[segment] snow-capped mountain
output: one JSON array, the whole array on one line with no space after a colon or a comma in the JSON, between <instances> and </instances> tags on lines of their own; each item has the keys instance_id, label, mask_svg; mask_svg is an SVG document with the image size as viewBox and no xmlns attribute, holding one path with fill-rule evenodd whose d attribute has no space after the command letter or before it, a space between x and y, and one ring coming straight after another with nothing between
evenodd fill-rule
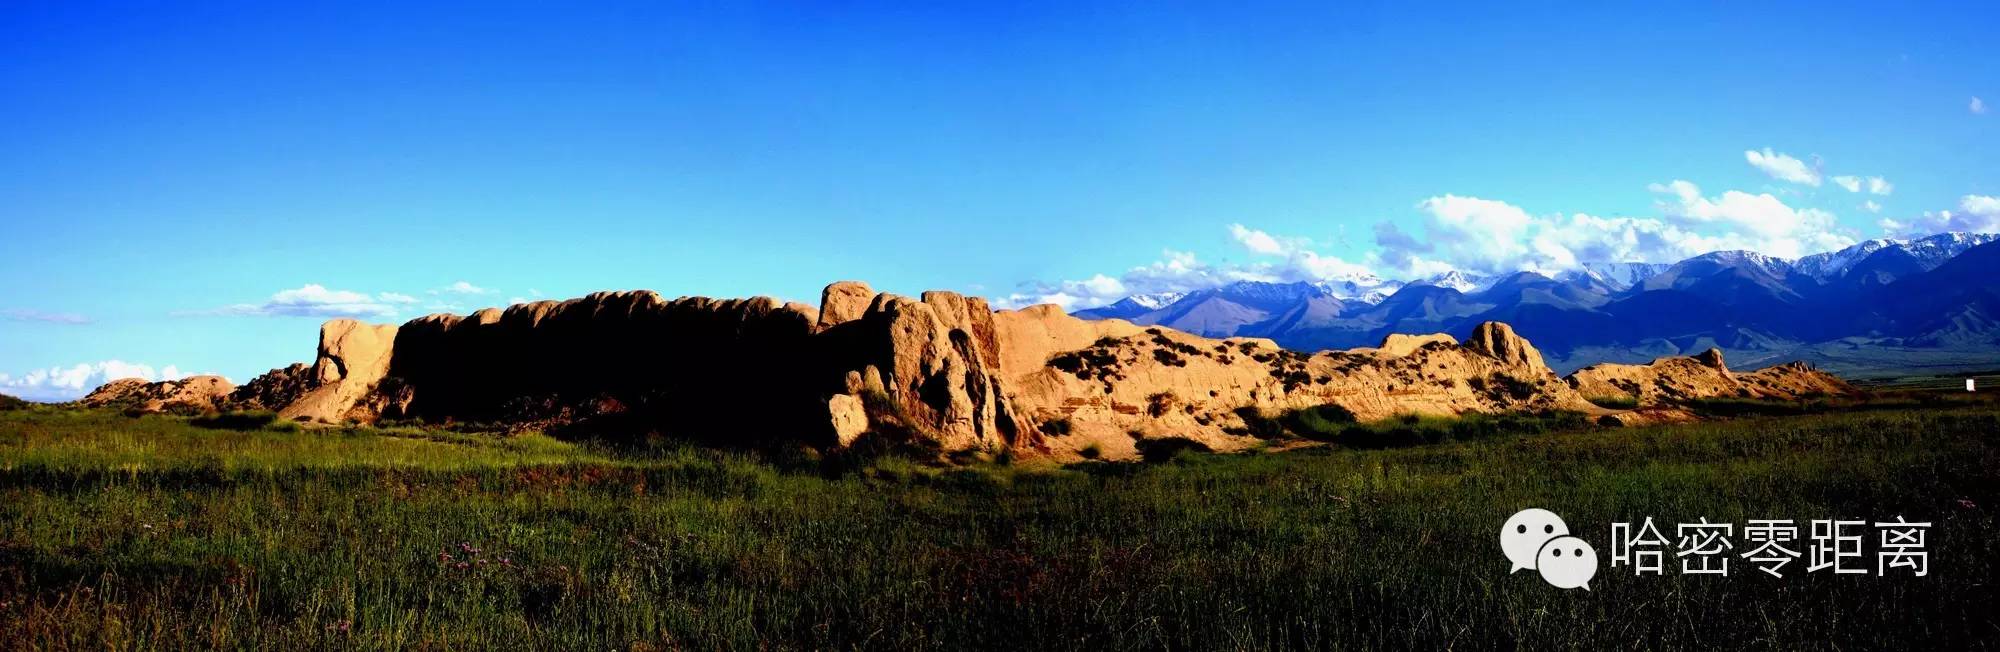
<instances>
[{"instance_id":1,"label":"snow-capped mountain","mask_svg":"<svg viewBox=\"0 0 2000 652\"><path fill-rule=\"evenodd\" d=\"M1237 281L1212 290L1206 290L1190 293L1189 297L1202 296L1220 297L1242 305L1261 306L1281 305L1326 295L1327 291L1312 283L1304 282L1282 283L1255 281Z\"/></svg>"},{"instance_id":2,"label":"snow-capped mountain","mask_svg":"<svg viewBox=\"0 0 2000 652\"><path fill-rule=\"evenodd\" d=\"M1933 269L1958 256L1971 248L2000 240L2000 234L1986 233L1965 233L1954 232L1939 234L1919 239L1911 240L1901 243L1901 248L1926 265L1926 269Z\"/></svg>"},{"instance_id":3,"label":"snow-capped mountain","mask_svg":"<svg viewBox=\"0 0 2000 652\"><path fill-rule=\"evenodd\" d=\"M1659 273L1651 275L1630 288L1628 292L1642 292L1668 290L1701 291L1727 279L1733 284L1738 282L1794 295L1799 291L1789 283L1795 273L1791 261L1741 249L1706 253L1675 263Z\"/></svg>"},{"instance_id":4,"label":"snow-capped mountain","mask_svg":"<svg viewBox=\"0 0 2000 652\"><path fill-rule=\"evenodd\" d=\"M1577 269L1561 272L1553 277L1557 280L1567 282L1583 279L1595 280L1614 290L1624 290L1668 269L1672 265L1663 263L1621 262L1611 263L1586 262Z\"/></svg>"},{"instance_id":5,"label":"snow-capped mountain","mask_svg":"<svg viewBox=\"0 0 2000 652\"><path fill-rule=\"evenodd\" d=\"M1453 270L1414 281L1412 285L1420 284L1429 286L1453 289L1463 293L1470 293L1490 287L1500 277L1492 277Z\"/></svg>"},{"instance_id":6,"label":"snow-capped mountain","mask_svg":"<svg viewBox=\"0 0 2000 652\"><path fill-rule=\"evenodd\" d=\"M1080 317L1095 319L1115 318L1128 319L1165 308L1181 300L1188 293L1180 292L1161 292L1146 294L1134 295L1104 306L1076 311L1074 314Z\"/></svg>"},{"instance_id":7,"label":"snow-capped mountain","mask_svg":"<svg viewBox=\"0 0 2000 652\"><path fill-rule=\"evenodd\" d=\"M1356 301L1368 304L1378 303L1404 285L1401 281L1385 279L1371 274L1356 274L1338 278L1320 281L1312 284L1328 295L1346 301Z\"/></svg>"},{"instance_id":8,"label":"snow-capped mountain","mask_svg":"<svg viewBox=\"0 0 2000 652\"><path fill-rule=\"evenodd\" d=\"M1132 296L1102 307L1076 311L1075 316L1095 319L1114 318L1156 323L1142 318L1151 314L1153 320L1168 319L1162 313L1172 313L1184 319L1188 315L1200 315L1203 319L1216 320L1212 315L1218 311L1230 314L1229 323L1261 318L1267 312L1272 312L1303 302L1328 298L1331 294L1313 283L1301 282L1283 283L1256 281L1238 281L1219 287L1183 293L1160 293Z\"/></svg>"},{"instance_id":9,"label":"snow-capped mountain","mask_svg":"<svg viewBox=\"0 0 2000 652\"><path fill-rule=\"evenodd\" d=\"M1280 283L1245 281L1179 295L1132 297L1110 306L1075 313L1086 318L1114 317L1207 335L1267 337L1297 351L1372 346L1388 333L1464 333L1482 320L1507 321L1555 359L1612 355L1635 360L1696 345L1769 352L1776 346L1802 346L1851 338L1894 338L1906 344L2000 347L2000 283L2000 234L1943 233L1911 240L1874 239L1840 250L1790 260L1747 251L1714 251L1673 263L1592 263L1551 275L1520 273L1490 276L1454 271L1404 283L1365 275L1315 282Z\"/></svg>"},{"instance_id":10,"label":"snow-capped mountain","mask_svg":"<svg viewBox=\"0 0 2000 652\"><path fill-rule=\"evenodd\" d=\"M1795 270L1822 282L1838 278L1855 265L1884 249L1896 249L1908 254L1925 270L1933 269L1970 248L2000 239L2000 234L1948 232L1917 239L1873 239L1836 251L1805 256L1792 263Z\"/></svg>"},{"instance_id":11,"label":"snow-capped mountain","mask_svg":"<svg viewBox=\"0 0 2000 652\"><path fill-rule=\"evenodd\" d=\"M1134 295L1126 298L1135 305L1151 309L1158 309L1171 304L1186 296L1187 292L1159 292L1155 293Z\"/></svg>"},{"instance_id":12,"label":"snow-capped mountain","mask_svg":"<svg viewBox=\"0 0 2000 652\"><path fill-rule=\"evenodd\" d=\"M1754 268L1775 275L1782 275L1792 269L1792 261L1787 259L1746 250L1723 250L1698 255L1669 267L1679 266L1691 261L1705 261L1722 266Z\"/></svg>"},{"instance_id":13,"label":"snow-capped mountain","mask_svg":"<svg viewBox=\"0 0 2000 652\"><path fill-rule=\"evenodd\" d=\"M1840 250L1809 255L1794 261L1794 268L1801 273L1821 281L1839 277L1844 271L1868 256L1884 248L1900 244L1901 241L1890 239L1871 239Z\"/></svg>"}]
</instances>

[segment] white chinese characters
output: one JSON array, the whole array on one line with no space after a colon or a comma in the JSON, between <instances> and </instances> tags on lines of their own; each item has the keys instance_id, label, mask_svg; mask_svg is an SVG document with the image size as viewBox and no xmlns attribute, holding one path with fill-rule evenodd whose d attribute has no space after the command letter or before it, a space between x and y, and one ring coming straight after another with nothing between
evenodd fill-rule
<instances>
[{"instance_id":1,"label":"white chinese characters","mask_svg":"<svg viewBox=\"0 0 2000 652\"><path fill-rule=\"evenodd\" d=\"M1859 520L1818 519L1808 522L1809 539L1801 544L1797 522L1787 519L1753 519L1744 524L1739 548L1735 523L1711 522L1705 516L1692 523L1678 523L1674 528L1675 538L1670 542L1650 516L1635 526L1627 521L1611 523L1611 567L1631 566L1635 575L1664 575L1666 555L1671 542L1673 556L1680 560L1680 574L1729 576L1731 557L1742 560L1763 573L1782 578L1787 566L1804 555L1807 573L1867 574L1864 544L1870 522ZM1911 522L1898 515L1893 521L1871 523L1878 533L1875 574L1882 577L1897 571L1919 577L1928 575L1928 553L1925 547L1929 522Z\"/></svg>"},{"instance_id":2,"label":"white chinese characters","mask_svg":"<svg viewBox=\"0 0 2000 652\"><path fill-rule=\"evenodd\" d=\"M1798 539L1798 529L1791 520L1776 520L1762 519L1749 521L1744 530L1745 542L1753 547L1742 554L1743 558L1750 562L1760 570L1774 577L1782 577L1782 568L1803 554L1784 545Z\"/></svg>"}]
</instances>

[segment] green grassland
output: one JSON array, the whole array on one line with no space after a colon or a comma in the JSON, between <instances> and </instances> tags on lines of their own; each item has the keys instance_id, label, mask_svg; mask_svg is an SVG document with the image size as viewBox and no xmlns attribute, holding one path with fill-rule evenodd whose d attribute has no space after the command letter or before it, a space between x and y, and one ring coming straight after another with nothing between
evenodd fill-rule
<instances>
[{"instance_id":1,"label":"green grassland","mask_svg":"<svg viewBox=\"0 0 2000 652\"><path fill-rule=\"evenodd\" d=\"M193 423L184 418L38 408L0 411L0 649L847 649L1800 648L1994 647L2000 639L1996 568L2000 555L2000 409L1990 404L1911 401L1870 410L1796 410L1778 417L1738 408L1727 421L1627 430L1578 427L1511 435L1453 426L1481 437L1405 436L1297 450L1230 455L1182 454L1162 462L940 467L892 457L841 466L782 456L685 448L617 450L529 435L507 437L410 429L301 430L286 423ZM1772 579L1736 560L1729 577L1635 575L1604 567L1587 591L1558 591L1527 571L1510 575L1495 536L1502 520L1529 505L1558 511L1608 559L1608 522L1652 516L1663 521L1838 518L1931 521L1929 577L1805 574L1803 559Z\"/></svg>"}]
</instances>

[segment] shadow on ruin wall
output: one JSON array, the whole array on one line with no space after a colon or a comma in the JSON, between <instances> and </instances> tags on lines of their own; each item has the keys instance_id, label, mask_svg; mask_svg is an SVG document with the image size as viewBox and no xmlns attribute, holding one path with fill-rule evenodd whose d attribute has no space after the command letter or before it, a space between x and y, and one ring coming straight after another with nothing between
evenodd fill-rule
<instances>
[{"instance_id":1,"label":"shadow on ruin wall","mask_svg":"<svg viewBox=\"0 0 2000 652\"><path fill-rule=\"evenodd\" d=\"M815 351L812 316L768 299L716 300L698 297L664 301L651 292L595 294L590 300L516 305L504 311L490 309L465 317L435 315L408 322L397 332L386 390L392 406L384 415L426 420L547 425L553 434L583 433L615 440L658 436L749 447L786 439L824 446L832 441L824 396L841 390L841 376Z\"/></svg>"}]
</instances>

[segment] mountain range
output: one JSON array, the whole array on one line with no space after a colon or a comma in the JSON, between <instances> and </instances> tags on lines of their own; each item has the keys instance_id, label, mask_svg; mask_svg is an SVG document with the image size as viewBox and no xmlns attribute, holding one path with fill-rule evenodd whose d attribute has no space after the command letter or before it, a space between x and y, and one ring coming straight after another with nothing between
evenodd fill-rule
<instances>
[{"instance_id":1,"label":"mountain range","mask_svg":"<svg viewBox=\"0 0 2000 652\"><path fill-rule=\"evenodd\" d=\"M1802 358L1848 373L1863 375L1956 367L2000 367L2000 234L1943 233L1921 239L1873 239L1836 251L1787 260L1746 251L1716 251L1673 263L1591 263L1550 275L1528 272L1488 276L1455 271L1406 283L1364 275L1319 282L1239 282L1194 292L1132 296L1102 307L1076 311L1075 316L1166 326L1211 337L1242 336L1270 338L1288 349L1304 351L1372 346L1391 333L1447 333L1462 337L1481 321L1505 321L1539 345L1560 372L1602 361L1633 362L1718 348L1747 363Z\"/></svg>"}]
</instances>

